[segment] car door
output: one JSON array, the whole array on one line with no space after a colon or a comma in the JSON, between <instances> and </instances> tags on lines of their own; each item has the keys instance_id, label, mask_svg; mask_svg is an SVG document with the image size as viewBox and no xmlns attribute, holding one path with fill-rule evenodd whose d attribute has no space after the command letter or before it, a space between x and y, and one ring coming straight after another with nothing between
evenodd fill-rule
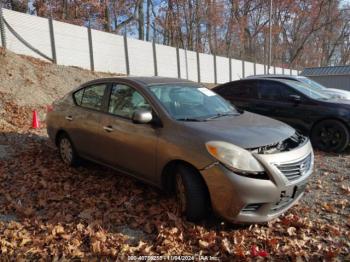
<instances>
[{"instance_id":1,"label":"car door","mask_svg":"<svg viewBox=\"0 0 350 262\"><path fill-rule=\"evenodd\" d=\"M96 160L101 161L100 157L102 149L97 146L101 137L104 133L100 120L104 114L107 93L108 87L107 89L108 84L104 83L98 83L90 85L79 90L73 94L76 106L71 109L70 112L67 112L66 121L70 124L71 128L68 132L77 151L82 156Z\"/></svg>"},{"instance_id":2,"label":"car door","mask_svg":"<svg viewBox=\"0 0 350 262\"><path fill-rule=\"evenodd\" d=\"M254 102L256 98L256 88L255 81L251 80L245 80L243 81L238 81L229 83L217 90L218 93L237 107L243 110L246 110L251 111L254 104Z\"/></svg>"},{"instance_id":3,"label":"car door","mask_svg":"<svg viewBox=\"0 0 350 262\"><path fill-rule=\"evenodd\" d=\"M98 146L103 148L103 159L109 165L126 170L149 182L155 182L156 155L157 151L158 131L152 124L135 124L132 120L132 115L136 110L143 109L152 111L152 107L146 98L137 90L133 87L122 83L115 83L110 86L109 99L107 110L108 114L104 115L101 120L104 130L103 138L99 142Z\"/></svg>"},{"instance_id":4,"label":"car door","mask_svg":"<svg viewBox=\"0 0 350 262\"><path fill-rule=\"evenodd\" d=\"M298 129L302 131L304 124L304 118L306 113L304 103L306 102L305 97L298 92L283 83L277 81L263 80L259 80L257 88L258 92L258 98L255 104L255 112L264 115L274 118L289 124ZM300 97L300 101L293 100L292 97L295 96Z\"/></svg>"},{"instance_id":5,"label":"car door","mask_svg":"<svg viewBox=\"0 0 350 262\"><path fill-rule=\"evenodd\" d=\"M279 108L276 113L276 117L280 120L289 124L299 131L308 135L308 131L314 120L315 114L317 116L319 108L315 107L315 103L309 98L300 92L289 86L283 83L279 83L280 85L280 93L281 97L279 103Z\"/></svg>"},{"instance_id":6,"label":"car door","mask_svg":"<svg viewBox=\"0 0 350 262\"><path fill-rule=\"evenodd\" d=\"M278 86L278 82L274 81L266 80L258 80L256 81L257 85L257 98L254 103L253 108L253 112L267 116L275 118L279 118L278 114L279 108L281 105L281 89L279 84Z\"/></svg>"}]
</instances>

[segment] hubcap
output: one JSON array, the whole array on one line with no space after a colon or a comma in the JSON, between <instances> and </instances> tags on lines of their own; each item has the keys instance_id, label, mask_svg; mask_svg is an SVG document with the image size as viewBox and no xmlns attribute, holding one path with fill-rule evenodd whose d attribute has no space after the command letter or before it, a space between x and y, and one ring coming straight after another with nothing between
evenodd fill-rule
<instances>
[{"instance_id":1,"label":"hubcap","mask_svg":"<svg viewBox=\"0 0 350 262\"><path fill-rule=\"evenodd\" d=\"M70 142L67 138L62 138L60 142L60 152L62 160L67 164L71 164L73 155L73 151L72 146Z\"/></svg>"},{"instance_id":2,"label":"hubcap","mask_svg":"<svg viewBox=\"0 0 350 262\"><path fill-rule=\"evenodd\" d=\"M341 141L341 137L342 137L340 130L335 127L333 127L323 126L320 131L320 142L327 148L333 148L338 146Z\"/></svg>"},{"instance_id":3,"label":"hubcap","mask_svg":"<svg viewBox=\"0 0 350 262\"><path fill-rule=\"evenodd\" d=\"M186 201L185 188L182 179L180 174L176 175L176 190L178 202L180 206L181 213L184 213L186 210Z\"/></svg>"}]
</instances>

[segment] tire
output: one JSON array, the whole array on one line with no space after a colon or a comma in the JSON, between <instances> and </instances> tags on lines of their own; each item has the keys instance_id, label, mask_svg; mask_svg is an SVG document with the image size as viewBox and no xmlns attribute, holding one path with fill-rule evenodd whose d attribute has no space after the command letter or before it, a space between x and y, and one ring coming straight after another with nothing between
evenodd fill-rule
<instances>
[{"instance_id":1,"label":"tire","mask_svg":"<svg viewBox=\"0 0 350 262\"><path fill-rule=\"evenodd\" d=\"M311 134L311 141L313 146L323 151L330 152L334 152L339 153L345 150L345 149L349 144L350 140L349 129L341 122L337 120L329 119L331 120L325 120L318 123L313 127Z\"/></svg>"},{"instance_id":2,"label":"tire","mask_svg":"<svg viewBox=\"0 0 350 262\"><path fill-rule=\"evenodd\" d=\"M202 177L197 173L193 170L187 167L183 166L179 166L176 176L176 194L179 205L182 213L186 216L187 220L193 222L197 222L206 218L209 212L210 203L208 191L204 181Z\"/></svg>"},{"instance_id":3,"label":"tire","mask_svg":"<svg viewBox=\"0 0 350 262\"><path fill-rule=\"evenodd\" d=\"M58 141L58 147L60 156L63 162L67 165L73 167L75 167L79 165L79 158L77 153L70 139L67 134L64 133L60 135Z\"/></svg>"}]
</instances>

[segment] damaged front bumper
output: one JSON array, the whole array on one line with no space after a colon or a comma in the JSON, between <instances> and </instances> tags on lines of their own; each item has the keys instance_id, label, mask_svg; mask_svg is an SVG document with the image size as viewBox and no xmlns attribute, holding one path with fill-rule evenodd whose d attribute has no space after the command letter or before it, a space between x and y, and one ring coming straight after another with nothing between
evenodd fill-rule
<instances>
[{"instance_id":1,"label":"damaged front bumper","mask_svg":"<svg viewBox=\"0 0 350 262\"><path fill-rule=\"evenodd\" d=\"M205 180L209 190L212 206L214 210L217 214L230 221L236 223L263 223L277 217L288 209L302 197L307 181L313 170L313 163L314 157L312 147L308 140L299 147L289 151L271 154L260 154L254 153L254 155L264 167L269 179L259 179L247 177L237 174L228 169L223 165L219 163L212 165L201 171L202 175Z\"/></svg>"}]
</instances>

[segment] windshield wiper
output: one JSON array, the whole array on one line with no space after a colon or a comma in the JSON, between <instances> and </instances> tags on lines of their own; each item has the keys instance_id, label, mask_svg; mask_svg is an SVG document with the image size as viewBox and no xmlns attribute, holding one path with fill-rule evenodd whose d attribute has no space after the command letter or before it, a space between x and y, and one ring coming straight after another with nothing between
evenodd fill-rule
<instances>
[{"instance_id":1,"label":"windshield wiper","mask_svg":"<svg viewBox=\"0 0 350 262\"><path fill-rule=\"evenodd\" d=\"M182 121L197 122L202 122L207 120L205 119L191 118L179 118L175 120Z\"/></svg>"},{"instance_id":2,"label":"windshield wiper","mask_svg":"<svg viewBox=\"0 0 350 262\"><path fill-rule=\"evenodd\" d=\"M234 113L230 112L232 113L219 113L206 119L206 120L210 120L226 116L237 116L240 114L238 113Z\"/></svg>"}]
</instances>

